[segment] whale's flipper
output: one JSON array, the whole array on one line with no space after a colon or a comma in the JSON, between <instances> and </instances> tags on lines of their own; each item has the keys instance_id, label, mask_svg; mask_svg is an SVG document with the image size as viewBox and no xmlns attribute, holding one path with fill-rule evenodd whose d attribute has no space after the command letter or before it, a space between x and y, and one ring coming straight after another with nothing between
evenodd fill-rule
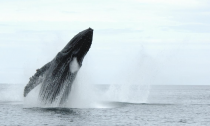
<instances>
[{"instance_id":1,"label":"whale's flipper","mask_svg":"<svg viewBox=\"0 0 210 126\"><path fill-rule=\"evenodd\" d=\"M33 75L35 76L30 77L30 80L26 86L25 85L24 92L24 97L26 97L28 93L38 85L43 82L44 74L49 68L51 66L51 62L48 63L41 68L37 70L37 72Z\"/></svg>"}]
</instances>

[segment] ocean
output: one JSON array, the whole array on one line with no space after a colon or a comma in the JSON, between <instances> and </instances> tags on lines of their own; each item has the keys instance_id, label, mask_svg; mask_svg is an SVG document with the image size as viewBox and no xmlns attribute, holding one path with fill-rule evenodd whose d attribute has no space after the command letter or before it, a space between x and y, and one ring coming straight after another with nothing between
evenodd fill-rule
<instances>
[{"instance_id":1,"label":"ocean","mask_svg":"<svg viewBox=\"0 0 210 126\"><path fill-rule=\"evenodd\" d=\"M74 108L66 107L26 107L25 104L26 104L23 97L23 91L24 85L0 84L0 126L47 126L45 125L52 126L127 126L125 125L132 126L210 126L210 86L181 85L160 85L150 86L148 95L145 101L141 103L114 101L104 102L103 105L107 107ZM99 86L102 93L108 91L111 86Z\"/></svg>"}]
</instances>

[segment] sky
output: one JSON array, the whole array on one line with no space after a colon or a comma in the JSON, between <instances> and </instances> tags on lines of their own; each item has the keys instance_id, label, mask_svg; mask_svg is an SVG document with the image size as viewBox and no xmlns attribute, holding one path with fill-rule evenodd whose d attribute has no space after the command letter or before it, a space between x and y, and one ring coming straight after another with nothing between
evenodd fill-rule
<instances>
[{"instance_id":1,"label":"sky","mask_svg":"<svg viewBox=\"0 0 210 126\"><path fill-rule=\"evenodd\" d=\"M68 42L71 38L79 32L90 27L94 29L93 43L90 50L85 58L80 72L85 73L96 84L134 83L173 85L210 85L210 61L209 57L210 53L210 1L206 0L111 0L102 1L94 0L87 1L83 0L44 0L29 1L25 0L10 0L6 1L0 0L0 72L0 83L19 84L27 84L30 77L34 74L36 69L41 67L48 62L52 60L55 56Z\"/></svg>"}]
</instances>

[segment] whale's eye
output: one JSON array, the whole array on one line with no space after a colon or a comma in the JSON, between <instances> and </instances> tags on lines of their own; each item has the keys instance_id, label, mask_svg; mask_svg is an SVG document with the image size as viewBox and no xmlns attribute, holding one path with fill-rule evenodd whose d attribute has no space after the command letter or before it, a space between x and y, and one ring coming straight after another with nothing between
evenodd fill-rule
<instances>
[{"instance_id":1,"label":"whale's eye","mask_svg":"<svg viewBox=\"0 0 210 126\"><path fill-rule=\"evenodd\" d=\"M62 60L61 59L62 55L60 51L56 56L56 61Z\"/></svg>"},{"instance_id":2,"label":"whale's eye","mask_svg":"<svg viewBox=\"0 0 210 126\"><path fill-rule=\"evenodd\" d=\"M65 49L61 52L63 53L67 53L68 51L68 49Z\"/></svg>"}]
</instances>

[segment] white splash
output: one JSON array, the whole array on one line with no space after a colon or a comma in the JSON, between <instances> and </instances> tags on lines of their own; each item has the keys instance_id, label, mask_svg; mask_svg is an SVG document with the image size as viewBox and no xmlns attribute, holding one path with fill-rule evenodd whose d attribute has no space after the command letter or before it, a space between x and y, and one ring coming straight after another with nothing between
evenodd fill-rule
<instances>
[{"instance_id":1,"label":"white splash","mask_svg":"<svg viewBox=\"0 0 210 126\"><path fill-rule=\"evenodd\" d=\"M113 61L112 59L112 64L117 67L118 71L115 73L116 77L113 77L113 81L109 88L105 94L104 99L108 101L120 102L137 103L147 103L147 100L150 92L150 85L153 80L153 77L156 72L155 66L155 62L151 56L145 54L143 50L141 52L137 51L129 52L129 54L133 54L126 57L119 57L114 63L115 58ZM116 65L119 64L121 65ZM116 71L111 71L114 72Z\"/></svg>"},{"instance_id":2,"label":"white splash","mask_svg":"<svg viewBox=\"0 0 210 126\"><path fill-rule=\"evenodd\" d=\"M98 97L92 81L91 74L89 74L90 69L87 64L87 62L86 61L83 65L83 66L79 72L78 72L76 77L72 85L70 94L66 105L65 106L65 107L76 108L95 108L95 103L99 100L97 99Z\"/></svg>"},{"instance_id":3,"label":"white splash","mask_svg":"<svg viewBox=\"0 0 210 126\"><path fill-rule=\"evenodd\" d=\"M31 90L27 96L27 97L24 98L24 108L39 107L41 107L39 99L38 95L39 97L39 93L41 85L40 83L39 85L38 85L32 90Z\"/></svg>"}]
</instances>

